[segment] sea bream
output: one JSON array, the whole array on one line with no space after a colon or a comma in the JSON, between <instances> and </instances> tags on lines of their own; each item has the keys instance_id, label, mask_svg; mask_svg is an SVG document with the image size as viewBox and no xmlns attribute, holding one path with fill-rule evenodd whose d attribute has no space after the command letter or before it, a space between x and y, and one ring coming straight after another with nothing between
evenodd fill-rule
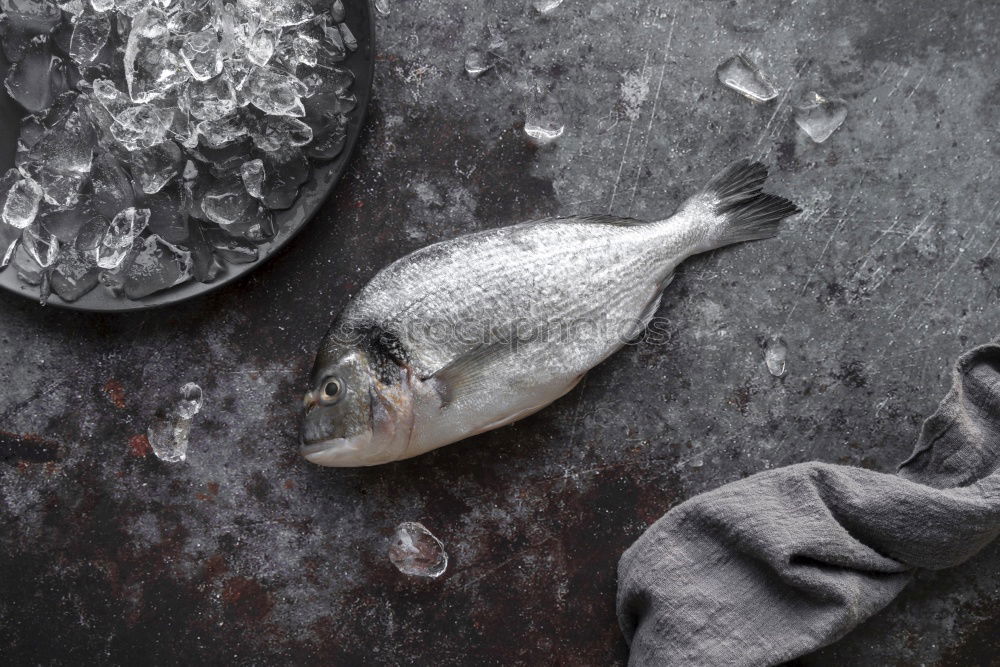
<instances>
[{"instance_id":1,"label":"sea bream","mask_svg":"<svg viewBox=\"0 0 1000 667\"><path fill-rule=\"evenodd\" d=\"M774 237L782 220L801 211L787 199L761 192L768 170L761 164L743 160L730 165L668 218L651 222L602 215L543 219L475 233L427 246L400 259L378 273L346 306L321 344L305 398L300 450L309 461L326 466L370 466L408 458L527 417L569 392L588 371L645 330L677 266L688 257L730 244Z\"/></svg>"}]
</instances>

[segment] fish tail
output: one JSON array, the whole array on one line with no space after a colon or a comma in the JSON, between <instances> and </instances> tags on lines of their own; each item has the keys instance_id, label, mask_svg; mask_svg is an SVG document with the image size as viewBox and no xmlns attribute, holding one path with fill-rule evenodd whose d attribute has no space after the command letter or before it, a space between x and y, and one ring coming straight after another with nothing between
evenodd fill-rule
<instances>
[{"instance_id":1,"label":"fish tail","mask_svg":"<svg viewBox=\"0 0 1000 667\"><path fill-rule=\"evenodd\" d=\"M710 212L719 220L719 227L711 240L711 247L718 247L741 242L771 238L777 235L780 224L785 218L800 213L801 209L788 199L762 192L763 186L768 174L767 167L760 163L744 159L733 163L717 174L711 179L701 193L692 198L690 203L701 209L700 213Z\"/></svg>"}]
</instances>

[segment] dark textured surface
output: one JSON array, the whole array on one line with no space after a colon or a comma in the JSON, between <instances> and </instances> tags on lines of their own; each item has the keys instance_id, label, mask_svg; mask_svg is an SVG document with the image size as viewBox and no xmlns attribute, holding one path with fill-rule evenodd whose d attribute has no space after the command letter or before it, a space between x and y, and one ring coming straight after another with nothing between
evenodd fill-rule
<instances>
[{"instance_id":1,"label":"dark textured surface","mask_svg":"<svg viewBox=\"0 0 1000 667\"><path fill-rule=\"evenodd\" d=\"M145 314L112 317L63 312L0 294L0 646L12 663L172 663L616 664L626 655L613 614L616 558L648 524L685 497L760 470L812 458L888 470L909 453L919 427L947 388L947 369L962 350L994 337L1000 277L996 191L999 5L977 2L588 2L568 0L548 18L538 18L523 2L436 2L397 2L379 23L376 98L355 164L317 219L286 249L250 278L191 304ZM804 206L778 239L694 258L681 269L658 314L669 323L667 339L629 347L592 373L583 385L539 416L411 461L369 470L328 470L307 465L295 452L298 405L312 354L332 314L381 266L401 253L454 234L537 216L606 211L648 217L666 214L721 165L750 154L774 164L773 188ZM960 569L923 575L889 608L841 642L801 661L804 665L989 665L998 651L1000 545L994 544ZM187 380L202 384L206 398L185 464L160 463L141 437L153 413ZM442 579L425 583L400 576L385 556L391 530L402 520L421 520L447 544L452 563ZM790 121L790 102L811 88L838 94L851 103L846 125L823 146L812 145ZM537 83L562 102L568 132L554 147L535 151L522 140L524 88ZM783 88L778 101L755 106L715 83L717 62L743 49ZM462 73L463 52L479 40L487 20L510 40L503 67L473 82ZM764 367L761 341L777 333L789 342L788 376L773 379Z\"/></svg>"}]
</instances>

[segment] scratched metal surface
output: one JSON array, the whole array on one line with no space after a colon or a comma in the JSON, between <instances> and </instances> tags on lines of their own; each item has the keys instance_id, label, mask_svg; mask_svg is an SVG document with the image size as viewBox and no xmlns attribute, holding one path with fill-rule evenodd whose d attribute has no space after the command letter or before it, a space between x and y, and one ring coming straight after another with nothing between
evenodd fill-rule
<instances>
[{"instance_id":1,"label":"scratched metal surface","mask_svg":"<svg viewBox=\"0 0 1000 667\"><path fill-rule=\"evenodd\" d=\"M889 470L908 453L921 422L948 386L948 368L961 350L994 337L1000 281L996 160L1000 4L975 2L591 2L567 0L546 20L532 15L523 2L396 2L378 26L377 98L354 166L313 224L280 255L249 279L176 309L116 317L64 312L0 294L0 645L9 664L242 662L246 664L621 664L627 655L613 616L616 557L649 523L686 497L763 469L813 458ZM592 373L581 387L535 418L414 460L371 470L329 470L308 466L295 453L296 412L306 370L329 318L378 268L402 253L455 234L537 216L606 211L643 217L664 215L719 167L742 155L759 155L774 165L773 187L805 208L777 240L712 253L682 267L658 314L669 323L667 339L629 347ZM988 665L998 653L1000 544L959 569L922 575L895 603L856 632L800 664ZM185 464L163 464L150 455L141 436L153 412L187 380L201 383L206 396ZM403 520L421 520L447 544L452 565L437 582L408 581L386 560L387 535ZM810 145L790 120L790 102L812 87L850 101L847 124L823 146ZM522 140L522 84L528 80L548 89L562 102L568 131L554 147L534 150ZM783 87L779 102L754 106L713 82L715 64L737 51L746 51ZM474 82L463 75L461 60L490 20L510 42L504 66ZM764 369L761 342L775 333L789 342L788 376L776 380Z\"/></svg>"}]
</instances>

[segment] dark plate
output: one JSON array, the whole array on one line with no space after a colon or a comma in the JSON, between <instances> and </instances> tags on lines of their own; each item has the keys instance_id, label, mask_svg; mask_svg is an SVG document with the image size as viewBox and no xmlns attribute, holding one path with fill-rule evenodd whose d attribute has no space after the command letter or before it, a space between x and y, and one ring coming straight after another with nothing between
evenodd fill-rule
<instances>
[{"instance_id":1,"label":"dark plate","mask_svg":"<svg viewBox=\"0 0 1000 667\"><path fill-rule=\"evenodd\" d=\"M351 89L358 101L356 109L350 113L345 148L335 160L324 163L316 163L309 181L302 187L299 197L291 209L274 213L278 231L274 239L259 246L259 259L252 263L235 265L227 264L223 273L212 283L189 282L138 300L115 297L99 285L75 302L66 302L53 293L46 303L57 306L86 311L132 311L143 310L184 301L215 290L249 273L283 247L315 214L344 172L352 156L364 122L371 93L374 71L374 20L369 0L344 0L347 12L346 22L358 40L359 48L341 64L353 72L355 79ZM13 166L19 132L20 118L25 114L20 106L10 98L0 84L0 174ZM22 284L12 266L0 271L0 288L38 301L39 287ZM0 82L6 76L9 65L0 50Z\"/></svg>"}]
</instances>

